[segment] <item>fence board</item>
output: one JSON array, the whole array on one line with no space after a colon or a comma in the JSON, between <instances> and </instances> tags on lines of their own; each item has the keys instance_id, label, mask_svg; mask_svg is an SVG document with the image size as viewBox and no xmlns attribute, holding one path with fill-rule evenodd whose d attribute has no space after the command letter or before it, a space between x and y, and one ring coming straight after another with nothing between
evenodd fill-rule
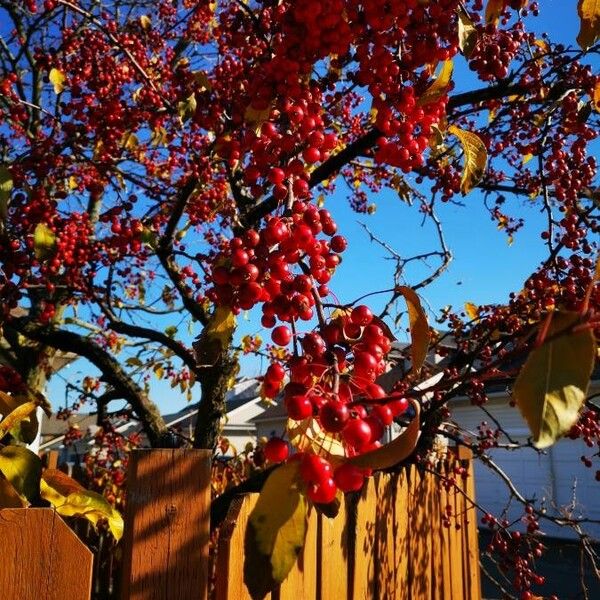
<instances>
[{"instance_id":1,"label":"fence board","mask_svg":"<svg viewBox=\"0 0 600 600\"><path fill-rule=\"evenodd\" d=\"M396 596L395 538L394 523L396 478L388 474L381 473L376 476L377 498L376 531L376 559L375 563L376 571L376 592L379 597L395 600Z\"/></svg>"},{"instance_id":2,"label":"fence board","mask_svg":"<svg viewBox=\"0 0 600 600\"><path fill-rule=\"evenodd\" d=\"M346 499L342 496L338 515L333 519L322 515L318 516L319 532L319 543L318 565L320 569L319 577L320 581L320 600L346 600L348 591L348 532L346 514Z\"/></svg>"},{"instance_id":3,"label":"fence board","mask_svg":"<svg viewBox=\"0 0 600 600\"><path fill-rule=\"evenodd\" d=\"M409 516L408 469L404 468L397 474L395 485L396 483L394 510L394 529L395 551L395 586L396 584L395 596L396 600L409 600L410 594L408 574L410 554L408 528L409 526Z\"/></svg>"},{"instance_id":4,"label":"fence board","mask_svg":"<svg viewBox=\"0 0 600 600\"><path fill-rule=\"evenodd\" d=\"M0 511L0 538L2 545L2 568L0 568L0 588L3 600L88 600L91 592L93 555L69 528L59 515L51 509L7 509Z\"/></svg>"},{"instance_id":5,"label":"fence board","mask_svg":"<svg viewBox=\"0 0 600 600\"><path fill-rule=\"evenodd\" d=\"M208 587L208 557L210 526L210 451L177 449L133 450L130 459L124 553L122 600L202 600L206 598Z\"/></svg>"},{"instance_id":6,"label":"fence board","mask_svg":"<svg viewBox=\"0 0 600 600\"><path fill-rule=\"evenodd\" d=\"M356 517L354 529L353 559L349 578L351 582L351 593L348 597L352 600L371 600L375 597L375 578L376 544L375 540L376 528L377 502L376 488L374 479L370 478L364 487L356 508Z\"/></svg>"}]
</instances>

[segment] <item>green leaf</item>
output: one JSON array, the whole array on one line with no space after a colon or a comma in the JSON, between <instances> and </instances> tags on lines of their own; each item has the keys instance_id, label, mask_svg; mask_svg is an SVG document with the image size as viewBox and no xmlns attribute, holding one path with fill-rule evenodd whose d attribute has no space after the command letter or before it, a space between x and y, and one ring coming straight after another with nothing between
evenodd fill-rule
<instances>
[{"instance_id":1,"label":"green leaf","mask_svg":"<svg viewBox=\"0 0 600 600\"><path fill-rule=\"evenodd\" d=\"M103 496L95 492L85 489L77 482L68 476L57 470L49 469L44 472L41 484L41 496L51 504L61 516L70 517L83 517L97 527L99 521L105 520L113 536L117 541L122 537L124 524L121 515Z\"/></svg>"},{"instance_id":2,"label":"green leaf","mask_svg":"<svg viewBox=\"0 0 600 600\"><path fill-rule=\"evenodd\" d=\"M38 260L44 260L53 254L56 247L56 234L44 223L38 223L34 231L34 251L35 255Z\"/></svg>"},{"instance_id":3,"label":"green leaf","mask_svg":"<svg viewBox=\"0 0 600 600\"><path fill-rule=\"evenodd\" d=\"M419 438L420 426L420 405L415 401L411 402L416 414L412 421L400 435L392 441L379 448L351 458L347 462L360 468L381 470L393 467L407 458L411 455L416 447Z\"/></svg>"},{"instance_id":4,"label":"green leaf","mask_svg":"<svg viewBox=\"0 0 600 600\"><path fill-rule=\"evenodd\" d=\"M0 220L5 221L7 214L8 204L13 187L13 181L11 173L5 165L0 165Z\"/></svg>"},{"instance_id":5,"label":"green leaf","mask_svg":"<svg viewBox=\"0 0 600 600\"><path fill-rule=\"evenodd\" d=\"M579 314L570 312L561 312L553 315L545 342L531 352L516 381L513 390L515 400L532 433L534 444L537 448L547 448L568 432L578 419L580 410L585 400L596 353L596 343L591 329L579 330L573 333L571 329L579 320Z\"/></svg>"},{"instance_id":6,"label":"green leaf","mask_svg":"<svg viewBox=\"0 0 600 600\"><path fill-rule=\"evenodd\" d=\"M479 136L473 132L463 130L453 125L448 128L448 132L455 135L459 140L462 146L464 155L464 164L463 173L461 181L461 191L463 195L468 194L477 184L482 179L487 163L487 148Z\"/></svg>"},{"instance_id":7,"label":"green leaf","mask_svg":"<svg viewBox=\"0 0 600 600\"><path fill-rule=\"evenodd\" d=\"M405 286L398 286L397 291L402 294L407 304L411 337L411 348L412 368L414 373L418 373L425 361L428 351L430 338L429 327L426 315L421 305L420 300L416 292L409 287Z\"/></svg>"},{"instance_id":8,"label":"green leaf","mask_svg":"<svg viewBox=\"0 0 600 600\"><path fill-rule=\"evenodd\" d=\"M178 330L177 326L172 325L166 327L164 332L168 337L173 338L176 334Z\"/></svg>"},{"instance_id":9,"label":"green leaf","mask_svg":"<svg viewBox=\"0 0 600 600\"><path fill-rule=\"evenodd\" d=\"M307 526L307 509L304 497L300 492L299 462L295 461L284 465L274 470L265 482L255 507L249 518L250 525L253 529L257 552L270 558L271 574L274 581L281 583L289 573L304 545Z\"/></svg>"},{"instance_id":10,"label":"green leaf","mask_svg":"<svg viewBox=\"0 0 600 600\"><path fill-rule=\"evenodd\" d=\"M42 468L41 460L36 454L24 447L11 445L0 449L0 470L6 479L13 487L19 495L26 498L31 502L38 498L40 489L40 483Z\"/></svg>"}]
</instances>

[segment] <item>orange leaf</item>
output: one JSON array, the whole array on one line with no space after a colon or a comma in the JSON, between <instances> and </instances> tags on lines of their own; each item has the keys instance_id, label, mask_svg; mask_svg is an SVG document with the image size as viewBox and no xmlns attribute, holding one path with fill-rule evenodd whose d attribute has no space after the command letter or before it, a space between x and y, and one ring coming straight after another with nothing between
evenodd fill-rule
<instances>
[{"instance_id":1,"label":"orange leaf","mask_svg":"<svg viewBox=\"0 0 600 600\"><path fill-rule=\"evenodd\" d=\"M580 18L580 30L577 38L577 42L583 50L587 50L600 38L600 0L579 0L578 7L578 14Z\"/></svg>"},{"instance_id":2,"label":"orange leaf","mask_svg":"<svg viewBox=\"0 0 600 600\"><path fill-rule=\"evenodd\" d=\"M412 368L414 373L418 372L425 361L427 355L430 339L429 328L426 316L416 292L409 287L405 286L400 286L396 290L403 295L407 304L408 310L411 339L411 346Z\"/></svg>"}]
</instances>

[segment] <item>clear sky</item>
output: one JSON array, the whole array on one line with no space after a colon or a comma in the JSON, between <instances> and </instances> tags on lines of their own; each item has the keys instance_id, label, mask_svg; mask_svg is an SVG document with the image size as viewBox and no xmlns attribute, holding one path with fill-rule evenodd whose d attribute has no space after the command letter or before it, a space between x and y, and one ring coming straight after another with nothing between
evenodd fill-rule
<instances>
[{"instance_id":1,"label":"clear sky","mask_svg":"<svg viewBox=\"0 0 600 600\"><path fill-rule=\"evenodd\" d=\"M538 207L526 198L508 197L504 208L510 215L525 217L525 225L515 236L510 246L506 234L498 230L484 206L482 195L476 191L461 200L464 206L438 205L438 211L448 246L455 257L444 275L423 291L423 298L434 313L447 304L459 309L467 301L477 304L506 302L509 291L519 290L524 280L536 267L544 255L544 246L540 243L539 234L544 227L544 221ZM390 244L399 254L406 257L437 248L431 225L421 226L421 216L416 205L411 207L399 199L394 192L388 190L371 199L378 206L374 215L359 215L350 209L344 183L339 181L337 192L326 200L326 206L334 215L340 232L348 238L350 244L330 286L342 303L351 301L364 293L391 287L394 262L385 259L386 253L380 246L371 243L360 223L366 224L373 233ZM577 35L578 23L575 0L540 0L542 15L531 22L533 30L549 32L551 39L573 44ZM93 368L84 361L78 361L53 379L50 386L50 398L56 408L64 404L65 392L63 377L76 380L80 374L94 373ZM183 407L187 402L166 383L154 381L150 394L163 411L172 412ZM476 82L461 57L457 57L454 78L459 89L469 86L480 87L485 84ZM239 334L260 333L265 340L269 334L259 328L260 308L257 308L245 319L239 318ZM252 376L260 373L261 365L259 359L249 359L242 362L242 374ZM406 271L408 285L417 281L430 271L423 265L418 265ZM370 298L368 302L375 310L382 308L385 296ZM199 390L193 397L198 400Z\"/></svg>"}]
</instances>

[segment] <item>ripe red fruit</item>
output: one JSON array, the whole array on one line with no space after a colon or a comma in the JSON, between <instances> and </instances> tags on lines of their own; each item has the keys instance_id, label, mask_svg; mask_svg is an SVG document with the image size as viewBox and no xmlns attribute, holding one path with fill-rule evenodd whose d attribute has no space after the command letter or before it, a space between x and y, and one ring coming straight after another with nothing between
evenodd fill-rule
<instances>
[{"instance_id":1,"label":"ripe red fruit","mask_svg":"<svg viewBox=\"0 0 600 600\"><path fill-rule=\"evenodd\" d=\"M348 407L342 402L334 400L326 403L321 407L319 414L319 419L323 428L329 432L338 432L343 430L349 420L350 414Z\"/></svg>"},{"instance_id":2,"label":"ripe red fruit","mask_svg":"<svg viewBox=\"0 0 600 600\"><path fill-rule=\"evenodd\" d=\"M385 426L389 426L393 421L394 415L391 409L388 405L380 404L373 407L373 412L381 422Z\"/></svg>"},{"instance_id":3,"label":"ripe red fruit","mask_svg":"<svg viewBox=\"0 0 600 600\"><path fill-rule=\"evenodd\" d=\"M285 403L289 418L293 420L302 420L311 416L313 412L313 407L311 401L306 395L299 394L287 397L286 395Z\"/></svg>"},{"instance_id":4,"label":"ripe red fruit","mask_svg":"<svg viewBox=\"0 0 600 600\"><path fill-rule=\"evenodd\" d=\"M274 343L280 346L287 346L290 342L292 338L292 334L289 328L283 325L281 325L274 328L271 334L271 338Z\"/></svg>"},{"instance_id":5,"label":"ripe red fruit","mask_svg":"<svg viewBox=\"0 0 600 600\"><path fill-rule=\"evenodd\" d=\"M319 483L331 477L332 475L332 468L330 463L325 459L314 454L304 453L300 466L300 474L303 480L308 483Z\"/></svg>"},{"instance_id":6,"label":"ripe red fruit","mask_svg":"<svg viewBox=\"0 0 600 600\"><path fill-rule=\"evenodd\" d=\"M335 499L337 488L333 479L330 477L317 484L316 483L310 484L307 488L307 495L315 504L329 504Z\"/></svg>"},{"instance_id":7,"label":"ripe red fruit","mask_svg":"<svg viewBox=\"0 0 600 600\"><path fill-rule=\"evenodd\" d=\"M351 492L360 490L363 484L365 476L361 469L348 463L344 463L335 470L334 475L334 480L338 488L344 492Z\"/></svg>"},{"instance_id":8,"label":"ripe red fruit","mask_svg":"<svg viewBox=\"0 0 600 600\"><path fill-rule=\"evenodd\" d=\"M340 235L336 235L331 238L330 246L333 251L338 253L342 253L347 247L347 243L346 238Z\"/></svg>"},{"instance_id":9,"label":"ripe red fruit","mask_svg":"<svg viewBox=\"0 0 600 600\"><path fill-rule=\"evenodd\" d=\"M283 380L285 376L285 369L281 364L277 363L272 363L268 368L265 374L265 379L268 379L279 382Z\"/></svg>"},{"instance_id":10,"label":"ripe red fruit","mask_svg":"<svg viewBox=\"0 0 600 600\"><path fill-rule=\"evenodd\" d=\"M366 326L371 322L373 318L373 314L369 307L365 305L359 305L352 310L350 317L352 322L357 325L362 326Z\"/></svg>"},{"instance_id":11,"label":"ripe red fruit","mask_svg":"<svg viewBox=\"0 0 600 600\"><path fill-rule=\"evenodd\" d=\"M271 462L276 463L282 462L288 458L289 452L288 444L281 438L274 437L269 439L264 448L264 454L266 459Z\"/></svg>"},{"instance_id":12,"label":"ripe red fruit","mask_svg":"<svg viewBox=\"0 0 600 600\"><path fill-rule=\"evenodd\" d=\"M364 420L359 418L359 419L350 420L342 432L342 436L344 440L348 445L360 450L365 446L370 443L373 433L369 424Z\"/></svg>"},{"instance_id":13,"label":"ripe red fruit","mask_svg":"<svg viewBox=\"0 0 600 600\"><path fill-rule=\"evenodd\" d=\"M409 403L407 399L403 397L398 397L388 403L387 405L391 410L394 417L396 417L402 414L408 409Z\"/></svg>"},{"instance_id":14,"label":"ripe red fruit","mask_svg":"<svg viewBox=\"0 0 600 600\"><path fill-rule=\"evenodd\" d=\"M309 147L304 150L303 155L304 160L308 163L311 164L315 163L321 160L321 153L318 148L313 147Z\"/></svg>"}]
</instances>

